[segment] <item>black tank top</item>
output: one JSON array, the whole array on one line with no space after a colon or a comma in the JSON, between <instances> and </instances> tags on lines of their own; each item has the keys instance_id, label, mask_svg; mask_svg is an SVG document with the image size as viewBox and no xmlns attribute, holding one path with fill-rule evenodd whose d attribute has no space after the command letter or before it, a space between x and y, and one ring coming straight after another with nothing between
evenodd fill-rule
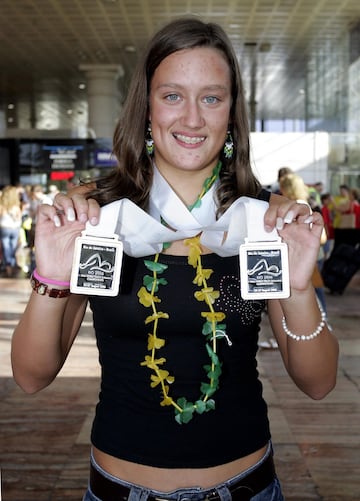
<instances>
[{"instance_id":1,"label":"black tank top","mask_svg":"<svg viewBox=\"0 0 360 501\"><path fill-rule=\"evenodd\" d=\"M218 342L218 352L223 365L219 388L213 397L216 403L216 409L194 417L189 423L180 425L175 420L173 407L160 407L162 398L159 388L150 388L150 370L140 365L147 353L147 341L150 328L143 323L150 310L139 304L137 294L147 270L142 259L124 257L120 291L117 297L90 297L102 371L101 389L92 430L92 442L99 449L115 457L141 464L169 468L204 468L226 463L252 453L266 444L270 437L267 408L262 396L262 386L258 378L256 357L259 325L265 301L245 301L241 299L238 256L222 258L214 254L202 256L203 267L215 270L207 284L221 293L214 308L225 313L226 332L232 342L230 347L224 338ZM161 299L161 311L169 313L170 318L159 323L158 335L166 339L166 345L158 352L166 358L166 368L176 378L170 389L174 400L184 395L189 401L196 401L200 394L200 383L207 379L202 365L209 363L202 332L204 303L194 300L194 292L199 289L193 282L195 271L187 262L187 257L161 255L159 261L169 266L163 275L169 283L159 289L158 295Z\"/></svg>"}]
</instances>

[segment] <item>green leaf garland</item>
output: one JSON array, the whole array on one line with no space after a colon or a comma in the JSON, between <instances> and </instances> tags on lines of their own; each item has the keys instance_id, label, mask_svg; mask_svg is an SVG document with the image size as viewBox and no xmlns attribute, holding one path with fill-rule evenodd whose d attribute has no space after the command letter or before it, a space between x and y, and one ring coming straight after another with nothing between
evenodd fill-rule
<instances>
[{"instance_id":1,"label":"green leaf garland","mask_svg":"<svg viewBox=\"0 0 360 501\"><path fill-rule=\"evenodd\" d=\"M190 402L184 396L174 401L170 394L170 387L175 378L163 367L166 361L166 357L159 357L157 352L165 346L166 340L158 336L159 319L169 319L169 314L157 310L157 305L162 300L156 295L160 286L168 284L166 279L160 275L166 271L167 265L158 262L159 254L155 256L154 261L145 260L145 265L152 275L144 275L143 285L138 292L139 301L144 306L152 310L152 314L145 319L145 324L152 324L152 329L148 336L148 353L140 364L151 370L150 385L153 389L159 385L162 396L161 406L173 406L175 411L175 420L180 424L189 423L195 414L201 414L215 409L215 401L210 398L218 390L222 366L217 353L217 347L218 339L224 337L228 339L226 333L226 324L222 323L225 317L224 313L215 311L213 305L220 293L207 285L207 281L214 270L202 268L200 238L194 237L184 241L190 248L188 262L197 270L193 283L200 288L194 295L197 300L206 304L209 310L201 312L201 316L205 319L201 333L207 338L205 345L210 362L208 365L204 365L207 381L200 384L200 397L194 402Z\"/></svg>"}]
</instances>

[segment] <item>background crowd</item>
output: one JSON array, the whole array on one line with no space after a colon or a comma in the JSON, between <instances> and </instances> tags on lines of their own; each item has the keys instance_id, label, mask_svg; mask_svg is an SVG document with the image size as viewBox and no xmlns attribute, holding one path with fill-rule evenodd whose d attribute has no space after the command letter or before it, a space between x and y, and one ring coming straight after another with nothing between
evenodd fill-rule
<instances>
[{"instance_id":1,"label":"background crowd","mask_svg":"<svg viewBox=\"0 0 360 501\"><path fill-rule=\"evenodd\" d=\"M33 265L34 236L36 221L36 215L38 206L43 203L52 204L54 197L58 191L57 187L54 185L49 186L47 192L43 186L39 184L25 186L19 185L14 186L10 185L3 187L0 193L0 254L1 274L9 278L18 276L19 271L26 275L31 272Z\"/></svg>"}]
</instances>

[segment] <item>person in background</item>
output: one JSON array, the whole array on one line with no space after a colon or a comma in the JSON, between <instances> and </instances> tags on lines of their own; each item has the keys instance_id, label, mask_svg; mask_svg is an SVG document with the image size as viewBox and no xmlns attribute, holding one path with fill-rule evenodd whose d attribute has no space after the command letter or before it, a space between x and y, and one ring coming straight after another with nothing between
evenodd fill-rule
<instances>
[{"instance_id":1,"label":"person in background","mask_svg":"<svg viewBox=\"0 0 360 501\"><path fill-rule=\"evenodd\" d=\"M47 200L43 201L43 203L48 203L52 204L55 197L60 191L57 185L53 184L51 184L50 186L49 184L47 195Z\"/></svg>"},{"instance_id":2,"label":"person in background","mask_svg":"<svg viewBox=\"0 0 360 501\"><path fill-rule=\"evenodd\" d=\"M335 235L333 221L334 217L333 212L333 206L332 195L329 193L325 193L321 195L321 213L323 218L325 231L326 231L327 240L323 246L324 252L324 259L327 259L330 255L334 245Z\"/></svg>"},{"instance_id":3,"label":"person in background","mask_svg":"<svg viewBox=\"0 0 360 501\"><path fill-rule=\"evenodd\" d=\"M339 187L339 194L332 196L333 204L334 219L333 224L335 229L340 228L348 225L344 224L344 220L342 217L343 214L348 214L350 210L351 206L350 193L350 187L346 184L341 184Z\"/></svg>"},{"instance_id":4,"label":"person in background","mask_svg":"<svg viewBox=\"0 0 360 501\"><path fill-rule=\"evenodd\" d=\"M348 202L347 204L342 206L341 211L342 209L342 218L344 218L344 215L352 215L353 217L352 227L356 229L360 227L360 210L359 195L359 191L355 188L351 188L353 189L349 189Z\"/></svg>"},{"instance_id":5,"label":"person in background","mask_svg":"<svg viewBox=\"0 0 360 501\"><path fill-rule=\"evenodd\" d=\"M280 187L280 179L284 176L291 174L295 171L289 167L285 166L278 169L277 182L277 186L275 190L274 189L274 193L279 194L281 194Z\"/></svg>"},{"instance_id":6,"label":"person in background","mask_svg":"<svg viewBox=\"0 0 360 501\"><path fill-rule=\"evenodd\" d=\"M21 204L17 187L9 185L3 188L0 198L0 239L2 251L2 255L6 276L11 277L15 276L17 268L16 263L16 252L19 241L20 229L22 221L22 217Z\"/></svg>"},{"instance_id":7,"label":"person in background","mask_svg":"<svg viewBox=\"0 0 360 501\"><path fill-rule=\"evenodd\" d=\"M316 206L320 208L321 208L321 194L324 188L324 187L323 183L319 181L320 182L316 182L314 185L310 185L308 186L309 192L309 196L313 199Z\"/></svg>"},{"instance_id":8,"label":"person in background","mask_svg":"<svg viewBox=\"0 0 360 501\"><path fill-rule=\"evenodd\" d=\"M355 227L356 229L360 229L360 194L358 189L354 188L350 190L350 198L351 202L350 207L350 212L353 212L355 215Z\"/></svg>"},{"instance_id":9,"label":"person in background","mask_svg":"<svg viewBox=\"0 0 360 501\"><path fill-rule=\"evenodd\" d=\"M223 29L218 24L202 22L198 17L188 17L166 24L152 37L135 72L114 136L114 150L119 166L108 176L55 197L54 205L40 205L36 229L36 267L31 281L33 292L12 338L12 364L15 381L28 393L38 392L53 382L65 361L81 325L88 302L92 310L102 368L101 389L91 435L90 481L83 501L150 500L282 501L281 487L274 468L270 428L256 361L258 330L266 300L244 300L240 294L239 250L245 219L231 226L227 221L243 202L259 209L264 233L276 231L289 246L291 297L267 300L268 315L287 371L299 388L313 399L322 399L336 384L338 340L328 328L310 280L316 263L323 224L320 213L309 214L309 207L263 191L250 166L247 108L237 57ZM69 289L75 239L88 223L91 233L96 232L100 214L100 225L117 223L125 247L118 296L74 294ZM213 235L213 225L220 225L219 234ZM122 207L116 215L107 212Z\"/></svg>"}]
</instances>

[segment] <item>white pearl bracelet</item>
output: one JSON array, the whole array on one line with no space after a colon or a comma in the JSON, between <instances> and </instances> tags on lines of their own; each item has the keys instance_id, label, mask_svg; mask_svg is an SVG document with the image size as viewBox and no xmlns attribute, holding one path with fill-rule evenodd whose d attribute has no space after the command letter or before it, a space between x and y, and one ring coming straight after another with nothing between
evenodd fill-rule
<instances>
[{"instance_id":1,"label":"white pearl bracelet","mask_svg":"<svg viewBox=\"0 0 360 501\"><path fill-rule=\"evenodd\" d=\"M321 314L321 320L317 328L316 328L314 332L308 335L298 335L289 330L288 326L287 326L285 317L282 318L282 325L283 329L287 336L297 341L306 341L311 340L315 338L320 334L324 327L326 322L326 313L322 310L320 310Z\"/></svg>"}]
</instances>

